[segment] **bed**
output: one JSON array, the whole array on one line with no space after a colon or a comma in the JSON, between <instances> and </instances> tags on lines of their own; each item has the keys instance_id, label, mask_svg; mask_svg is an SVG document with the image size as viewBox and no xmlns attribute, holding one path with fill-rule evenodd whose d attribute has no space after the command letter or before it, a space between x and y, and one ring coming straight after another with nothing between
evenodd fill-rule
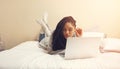
<instances>
[{"instance_id":1,"label":"bed","mask_svg":"<svg viewBox=\"0 0 120 69\"><path fill-rule=\"evenodd\" d=\"M62 57L59 55L58 54L54 55L47 54L44 49L39 47L39 42L37 41L28 41L24 42L18 45L11 49L2 51L1 53L0 51L0 69L120 69L120 53L118 52L109 52L103 53L97 57L96 58L80 59L69 60L65 60L64 57ZM114 45L115 42L113 41L112 45ZM119 42L116 43L119 43L120 41L120 40L119 38L118 40ZM108 41L112 39L107 39ZM109 41L108 45L110 43Z\"/></svg>"}]
</instances>

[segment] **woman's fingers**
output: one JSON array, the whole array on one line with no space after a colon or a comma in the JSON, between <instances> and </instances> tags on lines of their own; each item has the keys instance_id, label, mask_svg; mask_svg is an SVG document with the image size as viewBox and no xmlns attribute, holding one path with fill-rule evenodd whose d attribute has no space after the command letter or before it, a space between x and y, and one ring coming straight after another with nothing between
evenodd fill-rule
<instances>
[{"instance_id":1,"label":"woman's fingers","mask_svg":"<svg viewBox=\"0 0 120 69\"><path fill-rule=\"evenodd\" d=\"M75 33L76 31L76 36L79 37L80 35L76 30Z\"/></svg>"}]
</instances>

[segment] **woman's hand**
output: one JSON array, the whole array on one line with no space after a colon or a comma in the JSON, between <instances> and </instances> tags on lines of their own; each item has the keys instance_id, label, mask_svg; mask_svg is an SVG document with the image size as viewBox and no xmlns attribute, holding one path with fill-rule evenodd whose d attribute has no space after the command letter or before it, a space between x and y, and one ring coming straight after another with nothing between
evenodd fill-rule
<instances>
[{"instance_id":1,"label":"woman's hand","mask_svg":"<svg viewBox=\"0 0 120 69\"><path fill-rule=\"evenodd\" d=\"M77 27L75 33L76 31L76 36L79 37L82 35L82 29L78 28Z\"/></svg>"},{"instance_id":2,"label":"woman's hand","mask_svg":"<svg viewBox=\"0 0 120 69\"><path fill-rule=\"evenodd\" d=\"M99 46L99 51L102 53L104 53L104 47L103 46Z\"/></svg>"}]
</instances>

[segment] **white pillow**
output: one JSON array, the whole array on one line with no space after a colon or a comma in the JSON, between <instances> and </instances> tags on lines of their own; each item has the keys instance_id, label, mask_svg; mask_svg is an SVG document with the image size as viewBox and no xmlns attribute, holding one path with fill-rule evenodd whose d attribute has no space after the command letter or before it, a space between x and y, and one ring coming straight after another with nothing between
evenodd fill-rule
<instances>
[{"instance_id":1,"label":"white pillow","mask_svg":"<svg viewBox=\"0 0 120 69\"><path fill-rule=\"evenodd\" d=\"M103 44L104 48L103 47L104 52L116 52L120 53L120 39L118 38L107 38L105 39Z\"/></svg>"},{"instance_id":2,"label":"white pillow","mask_svg":"<svg viewBox=\"0 0 120 69\"><path fill-rule=\"evenodd\" d=\"M82 37L102 37L103 38L107 36L103 33L101 32L83 32Z\"/></svg>"}]
</instances>

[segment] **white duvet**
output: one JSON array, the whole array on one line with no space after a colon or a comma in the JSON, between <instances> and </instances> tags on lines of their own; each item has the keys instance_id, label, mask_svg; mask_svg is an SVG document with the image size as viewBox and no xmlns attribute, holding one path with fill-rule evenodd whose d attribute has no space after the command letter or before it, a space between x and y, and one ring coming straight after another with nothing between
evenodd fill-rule
<instances>
[{"instance_id":1,"label":"white duvet","mask_svg":"<svg viewBox=\"0 0 120 69\"><path fill-rule=\"evenodd\" d=\"M0 69L120 69L120 53L114 53L110 52L108 53L104 53L101 55L95 58L85 59L68 60L65 60L64 57L59 56L61 55L50 55L44 52L46 51L44 50L43 49L38 47L39 43L36 41L28 41L23 43L22 43L15 47L9 50L7 50L0 52Z\"/></svg>"}]
</instances>

